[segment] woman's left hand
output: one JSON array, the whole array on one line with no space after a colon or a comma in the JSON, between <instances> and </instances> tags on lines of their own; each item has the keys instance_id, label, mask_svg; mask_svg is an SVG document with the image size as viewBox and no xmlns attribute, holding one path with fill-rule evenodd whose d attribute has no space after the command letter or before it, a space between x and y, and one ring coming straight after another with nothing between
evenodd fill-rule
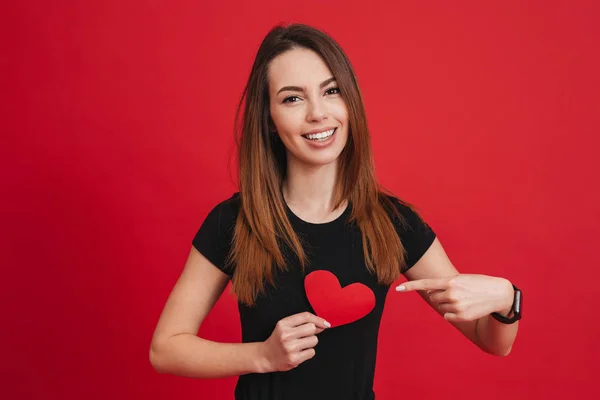
<instances>
[{"instance_id":1,"label":"woman's left hand","mask_svg":"<svg viewBox=\"0 0 600 400\"><path fill-rule=\"evenodd\" d=\"M407 292L416 290L425 291L433 305L443 314L445 319L449 321L474 321L493 312L497 312L505 316L510 312L514 298L514 290L511 283L503 278L474 274L460 274L449 278L431 279L422 279L406 282L396 287L397 291Z\"/></svg>"}]
</instances>

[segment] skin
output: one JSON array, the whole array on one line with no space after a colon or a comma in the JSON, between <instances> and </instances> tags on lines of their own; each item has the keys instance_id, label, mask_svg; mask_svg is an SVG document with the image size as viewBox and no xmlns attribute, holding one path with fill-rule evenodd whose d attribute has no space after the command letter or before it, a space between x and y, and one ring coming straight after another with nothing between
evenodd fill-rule
<instances>
[{"instance_id":1,"label":"skin","mask_svg":"<svg viewBox=\"0 0 600 400\"><path fill-rule=\"evenodd\" d=\"M331 210L332 193L335 182L338 157L347 141L348 129L348 113L342 97L334 90L335 82L322 86L332 74L325 62L313 51L301 48L289 51L277 57L272 63L269 70L270 109L273 125L287 149L288 161L288 175L283 188L285 200L294 212L310 222L325 222L336 218L344 210ZM512 306L514 291L510 282L502 278L476 274L460 274L448 257L440 241L437 237L429 250L404 276L410 281L398 287L399 292L418 291L427 303L481 349L491 354L508 355L517 334L518 324L505 325L488 316L494 311L506 316ZM339 141L325 151L312 149L301 135L311 130L338 125ZM298 86L292 90L284 89L290 86Z\"/></svg>"},{"instance_id":2,"label":"skin","mask_svg":"<svg viewBox=\"0 0 600 400\"><path fill-rule=\"evenodd\" d=\"M448 257L439 239L437 238L419 261L404 274L409 281L398 286L396 290L402 293L417 291L426 302L472 342L484 351L492 355L505 356L510 353L517 334L519 322L511 324L504 324L491 317L489 313L496 312L508 317L514 298L514 291L511 283L504 278L475 274L460 274Z\"/></svg>"},{"instance_id":3,"label":"skin","mask_svg":"<svg viewBox=\"0 0 600 400\"><path fill-rule=\"evenodd\" d=\"M270 112L273 125L286 148L288 157L288 165L294 174L310 171L330 171L336 167L338 158L346 144L348 135L348 112L332 72L316 53L305 49L294 49L275 58L269 68L269 80ZM324 149L315 150L302 135L315 130L323 130L327 128L338 128L334 145Z\"/></svg>"},{"instance_id":4,"label":"skin","mask_svg":"<svg viewBox=\"0 0 600 400\"><path fill-rule=\"evenodd\" d=\"M317 223L335 219L343 212L346 204L336 210L332 210L333 193L338 165L338 159L347 142L348 134L348 114L346 105L338 89L332 73L323 60L314 51L298 48L281 54L272 61L268 71L271 121L273 127L286 147L287 157L287 176L283 184L283 191L286 202L292 211L301 218L309 222ZM323 149L316 149L301 135L316 130L324 130L328 128L337 128L333 145Z\"/></svg>"},{"instance_id":5,"label":"skin","mask_svg":"<svg viewBox=\"0 0 600 400\"><path fill-rule=\"evenodd\" d=\"M183 270L167 300L156 327L150 348L150 361L158 372L197 378L216 378L246 374L288 370L313 357L318 334L329 327L327 321L307 312L289 316L279 321L269 338L265 342L247 343L220 343L196 336L201 324L227 286L230 277L217 268L192 246ZM331 71L318 55L306 49L294 49L278 56L272 62L269 69L269 84L271 124L286 147L288 158L288 173L282 189L286 203L295 214L308 222L321 223L335 219L344 211L346 204L333 210L333 191L338 166L337 159L347 141L348 129L348 117L346 107L340 95L334 89L334 81L321 88L322 83L332 77ZM448 257L437 237L425 254L404 276L409 280L396 288L400 296L416 290L429 305L481 349L491 354L504 356L510 352L518 330L518 322L510 325L502 324L488 315L495 311L507 316L512 304L514 292L511 283L504 278L473 274L460 274ZM311 148L301 134L330 126L337 127L335 144L326 149ZM296 86L302 89L279 91L285 86Z\"/></svg>"}]
</instances>

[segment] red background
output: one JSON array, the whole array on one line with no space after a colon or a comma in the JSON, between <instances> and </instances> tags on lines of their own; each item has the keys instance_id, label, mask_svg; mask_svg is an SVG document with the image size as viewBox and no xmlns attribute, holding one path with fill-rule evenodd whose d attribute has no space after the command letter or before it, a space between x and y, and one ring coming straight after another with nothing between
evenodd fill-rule
<instances>
[{"instance_id":1,"label":"red background","mask_svg":"<svg viewBox=\"0 0 600 400\"><path fill-rule=\"evenodd\" d=\"M231 398L236 378L205 381L155 374L147 358L150 339L160 311L187 257L192 237L210 209L236 190L229 172L234 110L260 41L276 22L304 22L328 31L344 47L357 72L366 103L379 179L403 198L416 204L437 233L458 270L508 277L524 290L524 317L512 354L504 359L484 354L429 308L417 295L390 292L382 323L375 383L378 399L415 398L563 398L578 390L583 399L597 396L598 310L600 192L598 188L599 101L598 2L591 1L407 2L391 3L330 1L278 2L112 1L19 1L3 11L2 106L2 306L0 397L10 399L94 399ZM235 300L227 291L203 325L199 334L213 340L240 341L240 330Z\"/></svg>"}]
</instances>

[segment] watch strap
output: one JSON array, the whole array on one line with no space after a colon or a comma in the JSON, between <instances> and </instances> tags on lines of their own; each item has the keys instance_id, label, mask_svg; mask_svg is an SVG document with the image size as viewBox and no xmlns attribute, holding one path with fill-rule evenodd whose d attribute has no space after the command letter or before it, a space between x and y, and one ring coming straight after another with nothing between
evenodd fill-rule
<instances>
[{"instance_id":1,"label":"watch strap","mask_svg":"<svg viewBox=\"0 0 600 400\"><path fill-rule=\"evenodd\" d=\"M521 319L522 294L521 290L517 288L514 284L512 284L514 291L514 297L513 304L511 308L511 313L514 314L510 317L506 317L497 312L490 313L491 316L500 322L506 324L511 324Z\"/></svg>"}]
</instances>

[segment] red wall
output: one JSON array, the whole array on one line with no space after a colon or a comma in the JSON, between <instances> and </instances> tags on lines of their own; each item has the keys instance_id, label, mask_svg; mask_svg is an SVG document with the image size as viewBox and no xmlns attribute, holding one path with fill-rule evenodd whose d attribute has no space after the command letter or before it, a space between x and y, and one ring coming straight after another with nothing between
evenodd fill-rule
<instances>
[{"instance_id":1,"label":"red wall","mask_svg":"<svg viewBox=\"0 0 600 400\"><path fill-rule=\"evenodd\" d=\"M481 2L410 2L352 5L344 1L301 2L237 2L59 1L20 1L3 12L4 23L2 127L2 307L0 397L8 399L96 399L231 398L236 378L202 381L155 374L148 360L149 343L158 315L187 257L192 237L210 208L236 190L227 168L231 152L234 109L260 41L272 25L280 21L310 23L331 33L347 52L358 74L371 126L378 174L382 182L402 197L416 204L438 235L459 271L505 276L524 289L524 317L512 354L504 359L487 355L473 346L415 295L390 292L382 323L375 387L379 399L414 398L462 398L561 399L578 389L584 399L600 393L593 379L599 357L598 307L600 194L598 189L599 101L598 3L593 1ZM212 340L239 341L240 335L237 308L231 295L224 295L199 332Z\"/></svg>"}]
</instances>

